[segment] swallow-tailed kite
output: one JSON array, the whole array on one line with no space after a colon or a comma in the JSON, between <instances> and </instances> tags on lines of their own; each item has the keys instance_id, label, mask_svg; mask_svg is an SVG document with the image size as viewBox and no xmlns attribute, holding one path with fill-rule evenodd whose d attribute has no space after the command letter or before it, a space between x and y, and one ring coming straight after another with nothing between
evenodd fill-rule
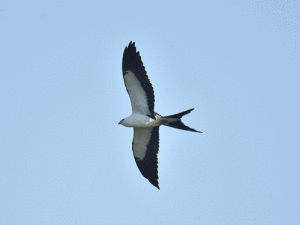
<instances>
[{"instance_id":1,"label":"swallow-tailed kite","mask_svg":"<svg viewBox=\"0 0 300 225\"><path fill-rule=\"evenodd\" d=\"M118 123L128 127L134 127L134 133L132 145L133 154L137 165L142 175L149 180L149 182L159 189L158 180L158 162L157 157L159 146L159 126L164 125L179 129L202 133L183 124L181 117L191 112L193 108L180 113L168 116L162 116L155 112L154 111L154 93L152 85L148 77L139 52L136 51L135 43L130 42L128 46L125 48L123 56L122 67L123 76L125 85L130 98L132 109L132 115L123 119Z\"/></svg>"}]
</instances>

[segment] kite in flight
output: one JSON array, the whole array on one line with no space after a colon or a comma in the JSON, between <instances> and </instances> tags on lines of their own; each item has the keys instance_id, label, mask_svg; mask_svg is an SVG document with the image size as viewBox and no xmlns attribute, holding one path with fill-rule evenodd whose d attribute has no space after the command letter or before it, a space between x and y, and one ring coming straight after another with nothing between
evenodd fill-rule
<instances>
[{"instance_id":1,"label":"kite in flight","mask_svg":"<svg viewBox=\"0 0 300 225\"><path fill-rule=\"evenodd\" d=\"M191 112L193 108L180 113L168 116L162 116L155 112L154 111L154 91L151 83L148 77L139 52L136 51L135 43L131 41L125 49L123 54L122 69L124 81L126 88L130 98L132 109L132 114L128 117L123 119L118 123L128 127L134 127L134 133L132 145L133 154L137 165L142 175L149 180L150 183L159 189L158 180L158 162L157 157L159 146L159 126L164 125L175 128L189 131L202 133L183 124L181 117Z\"/></svg>"}]
</instances>

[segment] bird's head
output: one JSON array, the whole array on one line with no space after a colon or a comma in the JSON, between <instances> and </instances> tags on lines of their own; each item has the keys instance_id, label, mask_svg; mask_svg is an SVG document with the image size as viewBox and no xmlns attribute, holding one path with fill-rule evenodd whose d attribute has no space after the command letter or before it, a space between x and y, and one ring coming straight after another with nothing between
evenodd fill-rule
<instances>
[{"instance_id":1,"label":"bird's head","mask_svg":"<svg viewBox=\"0 0 300 225\"><path fill-rule=\"evenodd\" d=\"M123 118L118 124L122 124L124 120Z\"/></svg>"}]
</instances>

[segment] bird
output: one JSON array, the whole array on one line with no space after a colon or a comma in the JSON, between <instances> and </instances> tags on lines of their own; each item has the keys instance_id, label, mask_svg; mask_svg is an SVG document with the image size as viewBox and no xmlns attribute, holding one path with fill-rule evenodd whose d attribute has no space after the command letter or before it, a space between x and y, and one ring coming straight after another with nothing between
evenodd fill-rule
<instances>
[{"instance_id":1,"label":"bird","mask_svg":"<svg viewBox=\"0 0 300 225\"><path fill-rule=\"evenodd\" d=\"M141 173L151 184L160 189L158 179L158 159L157 157L159 149L159 127L163 125L183 130L201 133L203 133L187 126L180 119L185 115L191 112L194 108L169 116L162 116L155 112L154 111L154 105L155 101L154 90L146 71L141 58L140 53L136 48L135 43L131 41L128 46L125 47L122 62L122 70L124 82L131 102L132 109L132 113L130 116L123 119L118 123L126 127L133 127L133 133L132 150L136 164Z\"/></svg>"}]
</instances>

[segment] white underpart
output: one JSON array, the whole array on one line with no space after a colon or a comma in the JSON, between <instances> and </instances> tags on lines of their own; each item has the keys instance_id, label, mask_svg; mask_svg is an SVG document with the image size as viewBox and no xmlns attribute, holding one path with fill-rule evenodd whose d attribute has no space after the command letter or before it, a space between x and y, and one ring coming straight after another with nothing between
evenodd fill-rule
<instances>
[{"instance_id":1,"label":"white underpart","mask_svg":"<svg viewBox=\"0 0 300 225\"><path fill-rule=\"evenodd\" d=\"M133 127L142 128L153 127L161 125L161 117L157 115L155 120L145 115L136 113L133 113L132 115L124 119L123 123L121 124L127 127Z\"/></svg>"},{"instance_id":2,"label":"white underpart","mask_svg":"<svg viewBox=\"0 0 300 225\"><path fill-rule=\"evenodd\" d=\"M124 77L125 84L129 95L132 107L132 113L138 113L146 115L151 115L150 110L149 112L147 97L145 92L143 88L142 87L140 82L132 71L128 70L126 75Z\"/></svg>"},{"instance_id":3,"label":"white underpart","mask_svg":"<svg viewBox=\"0 0 300 225\"><path fill-rule=\"evenodd\" d=\"M146 154L147 150L147 146L149 142L150 141L152 128L134 128L134 132L133 145L133 151L134 155L137 160L143 160Z\"/></svg>"}]
</instances>

